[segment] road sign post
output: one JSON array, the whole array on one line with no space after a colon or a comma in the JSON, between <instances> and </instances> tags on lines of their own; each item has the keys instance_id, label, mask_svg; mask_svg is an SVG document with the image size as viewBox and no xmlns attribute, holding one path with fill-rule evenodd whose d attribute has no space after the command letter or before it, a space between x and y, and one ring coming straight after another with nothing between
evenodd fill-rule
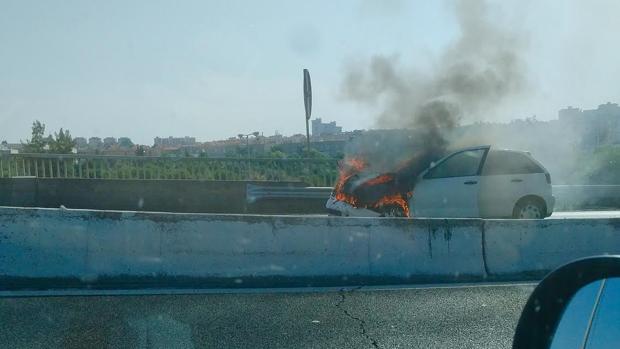
<instances>
[{"instance_id":1,"label":"road sign post","mask_svg":"<svg viewBox=\"0 0 620 349\"><path fill-rule=\"evenodd\" d=\"M308 155L310 150L309 127L309 121L311 117L312 101L312 91L310 75L308 69L303 69L303 77L304 75L303 82L304 102L305 110L306 128L307 144L307 149Z\"/></svg>"}]
</instances>

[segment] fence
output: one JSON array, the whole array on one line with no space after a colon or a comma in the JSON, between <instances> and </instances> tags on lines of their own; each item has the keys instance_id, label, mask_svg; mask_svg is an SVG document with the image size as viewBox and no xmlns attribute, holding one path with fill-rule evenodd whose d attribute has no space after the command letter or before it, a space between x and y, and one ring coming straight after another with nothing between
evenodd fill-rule
<instances>
[{"instance_id":1,"label":"fence","mask_svg":"<svg viewBox=\"0 0 620 349\"><path fill-rule=\"evenodd\" d=\"M155 179L195 179L218 180L252 180L303 181L312 186L332 186L337 179L338 173L337 159L279 159L257 158L182 158L160 157L88 155L72 154L0 154L0 178L25 176L30 177L48 178Z\"/></svg>"}]
</instances>

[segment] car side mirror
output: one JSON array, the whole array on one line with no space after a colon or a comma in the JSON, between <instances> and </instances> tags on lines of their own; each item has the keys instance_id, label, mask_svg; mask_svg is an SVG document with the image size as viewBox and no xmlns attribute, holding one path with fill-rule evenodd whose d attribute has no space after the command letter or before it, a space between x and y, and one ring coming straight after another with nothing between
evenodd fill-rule
<instances>
[{"instance_id":1,"label":"car side mirror","mask_svg":"<svg viewBox=\"0 0 620 349\"><path fill-rule=\"evenodd\" d=\"M603 256L586 258L572 262L552 272L541 281L528 300L522 313L514 337L513 348L597 348L620 347L620 256Z\"/></svg>"},{"instance_id":2,"label":"car side mirror","mask_svg":"<svg viewBox=\"0 0 620 349\"><path fill-rule=\"evenodd\" d=\"M595 281L579 289L567 305L562 315L551 342L551 348L569 348L578 344L582 348L603 348L620 346L620 277L613 277Z\"/></svg>"}]
</instances>

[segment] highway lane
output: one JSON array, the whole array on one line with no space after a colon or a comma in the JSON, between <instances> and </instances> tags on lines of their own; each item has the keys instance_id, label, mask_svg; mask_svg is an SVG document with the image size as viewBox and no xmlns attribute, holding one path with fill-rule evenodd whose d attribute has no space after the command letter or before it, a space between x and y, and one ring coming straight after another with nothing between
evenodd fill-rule
<instances>
[{"instance_id":1,"label":"highway lane","mask_svg":"<svg viewBox=\"0 0 620 349\"><path fill-rule=\"evenodd\" d=\"M534 286L530 284L398 288L388 289L322 290L296 290L292 292L264 292L113 296L10 297L0 298L0 317L3 321L0 330L0 347L5 348L82 348L102 347L123 348L408 348L509 348L514 329L523 306Z\"/></svg>"}]
</instances>

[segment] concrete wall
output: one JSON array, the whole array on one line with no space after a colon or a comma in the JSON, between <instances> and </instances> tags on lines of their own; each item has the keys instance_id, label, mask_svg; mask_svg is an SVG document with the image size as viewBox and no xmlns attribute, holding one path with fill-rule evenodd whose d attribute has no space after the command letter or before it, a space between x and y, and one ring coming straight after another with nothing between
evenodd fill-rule
<instances>
[{"instance_id":1,"label":"concrete wall","mask_svg":"<svg viewBox=\"0 0 620 349\"><path fill-rule=\"evenodd\" d=\"M218 287L283 286L472 281L489 280L519 280L539 278L552 269L575 258L604 253L620 253L620 220L609 219L532 221L451 219L391 219L153 213L43 209L0 208L0 288L65 287L89 285L93 287L171 286Z\"/></svg>"},{"instance_id":2,"label":"concrete wall","mask_svg":"<svg viewBox=\"0 0 620 349\"><path fill-rule=\"evenodd\" d=\"M240 181L176 180L149 180L81 179L19 178L1 178L0 183L0 206L37 207L57 208L62 205L68 208L111 210L126 210L174 212L219 213L270 213L288 209L292 212L300 212L304 208L293 202L259 202L251 205L246 202L246 185L250 183L263 186L305 186L300 182Z\"/></svg>"},{"instance_id":3,"label":"concrete wall","mask_svg":"<svg viewBox=\"0 0 620 349\"><path fill-rule=\"evenodd\" d=\"M576 259L588 256L610 254L620 254L620 219L553 219L551 220L528 221L508 220L490 220L485 222L485 244L487 267L489 274L508 279L518 275L536 275L546 271L550 271L561 265Z\"/></svg>"}]
</instances>

